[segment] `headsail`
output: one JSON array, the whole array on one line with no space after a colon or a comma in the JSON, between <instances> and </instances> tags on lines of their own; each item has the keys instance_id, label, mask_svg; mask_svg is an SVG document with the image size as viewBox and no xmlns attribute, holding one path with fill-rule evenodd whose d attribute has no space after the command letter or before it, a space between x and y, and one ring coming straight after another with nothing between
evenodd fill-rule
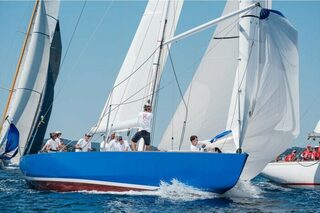
<instances>
[{"instance_id":1,"label":"headsail","mask_svg":"<svg viewBox=\"0 0 320 213\"><path fill-rule=\"evenodd\" d=\"M172 37L174 33L178 20L183 2L179 0L168 1L158 0L150 0L148 3L138 28L124 62L117 77L113 88L110 94L100 117L96 125L92 130L94 132L105 132L109 129L121 131L130 128L137 127L137 114L141 111L143 106L151 96L150 87L158 83L154 81L152 70L155 54L159 49L161 42L160 37L163 39ZM167 54L166 48L161 54L159 71L158 75L161 76L162 69L166 60ZM163 27L165 25L165 29L162 33Z\"/></svg>"},{"instance_id":2,"label":"headsail","mask_svg":"<svg viewBox=\"0 0 320 213\"><path fill-rule=\"evenodd\" d=\"M188 119L181 149L188 150L190 146L189 136L195 134L201 138L209 139L225 130L226 128L228 113L232 92L232 88L238 63L238 32L237 23L238 17L233 17L223 22L219 23L211 40L204 56L195 75L184 96L188 106ZM158 147L161 149L171 149L173 144L173 149L179 149L180 139L183 123L186 118L186 110L184 105L181 101L169 125L162 138L161 142ZM228 1L224 10L223 15L238 10L238 3L234 1ZM172 124L174 127L175 132L172 132ZM172 144L172 136L175 142Z\"/></svg>"},{"instance_id":3,"label":"headsail","mask_svg":"<svg viewBox=\"0 0 320 213\"><path fill-rule=\"evenodd\" d=\"M12 158L18 153L19 139L19 132L17 128L16 128L14 124L10 124L10 126L7 137L7 141L4 153L2 155L1 153L0 159L6 160L10 160Z\"/></svg>"},{"instance_id":4,"label":"headsail","mask_svg":"<svg viewBox=\"0 0 320 213\"><path fill-rule=\"evenodd\" d=\"M274 159L274 157L286 149L298 134L300 130L299 119L299 87L298 83L299 69L299 60L297 44L298 38L297 32L283 15L277 11L267 10L262 10L260 16L259 47L259 70L250 73L255 80L254 82L247 82L247 99L250 100L250 104L245 113L246 115L243 132L245 136L243 144L243 150L249 154L248 160L241 179L250 179L257 175L264 167L267 163ZM257 151L263 149L263 153Z\"/></svg>"}]
</instances>

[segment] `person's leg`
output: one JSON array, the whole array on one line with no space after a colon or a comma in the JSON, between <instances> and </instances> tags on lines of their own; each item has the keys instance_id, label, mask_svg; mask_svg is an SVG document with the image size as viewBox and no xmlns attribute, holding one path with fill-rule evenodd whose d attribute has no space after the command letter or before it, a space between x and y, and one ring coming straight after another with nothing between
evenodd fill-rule
<instances>
[{"instance_id":1,"label":"person's leg","mask_svg":"<svg viewBox=\"0 0 320 213\"><path fill-rule=\"evenodd\" d=\"M131 147L132 151L137 151L137 143L140 139L141 137L140 132L136 132L134 136L132 137L131 142Z\"/></svg>"},{"instance_id":2,"label":"person's leg","mask_svg":"<svg viewBox=\"0 0 320 213\"><path fill-rule=\"evenodd\" d=\"M144 137L145 145L144 149L145 147L145 149L143 150L148 151L152 150L150 148L150 133L145 131L144 134L143 139Z\"/></svg>"},{"instance_id":3,"label":"person's leg","mask_svg":"<svg viewBox=\"0 0 320 213\"><path fill-rule=\"evenodd\" d=\"M133 151L137 151L137 147L136 142L132 141L131 142L131 150Z\"/></svg>"}]
</instances>

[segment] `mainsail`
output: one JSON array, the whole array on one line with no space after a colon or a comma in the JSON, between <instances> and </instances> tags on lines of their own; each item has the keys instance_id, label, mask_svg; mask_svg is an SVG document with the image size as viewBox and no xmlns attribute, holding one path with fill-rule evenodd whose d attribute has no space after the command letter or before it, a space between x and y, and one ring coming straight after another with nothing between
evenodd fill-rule
<instances>
[{"instance_id":1,"label":"mainsail","mask_svg":"<svg viewBox=\"0 0 320 213\"><path fill-rule=\"evenodd\" d=\"M270 161L287 147L299 133L299 104L298 81L298 65L297 32L281 14L272 10L262 9L261 14L243 14L239 17L219 24L210 43L205 55L184 97L188 104L188 114L186 115L185 106L181 102L162 139L159 148L164 149L179 149L181 130L186 119L186 128L181 149L188 149L190 143L188 139L191 135L197 135L202 139L210 139L214 136L226 130L232 130L234 137L215 142L214 146L221 148L225 152L235 152L239 147L239 141L241 149L250 155L242 174L242 179L249 180L256 176L264 167ZM238 34L238 21L243 18L257 19L251 22L249 28L250 32L244 36ZM241 43L243 38L249 38L245 57L238 53L240 48L244 49ZM228 1L224 13L230 10L235 10L238 3L233 1ZM240 24L240 31L244 32L244 28ZM175 131L171 132L173 124ZM171 138L175 138L173 144Z\"/></svg>"},{"instance_id":2,"label":"mainsail","mask_svg":"<svg viewBox=\"0 0 320 213\"><path fill-rule=\"evenodd\" d=\"M157 0L151 0L148 3L136 33L123 64L117 77L115 83L96 126L91 129L95 133L100 132L104 133L108 130L119 131L130 129L138 126L137 115L153 94L152 87L157 87L165 61L167 57L167 49L162 50L160 57L159 49L163 40L173 36L178 20L183 2L180 0L169 1ZM156 72L153 67L160 65ZM155 58L159 56L159 61Z\"/></svg>"},{"instance_id":3,"label":"mainsail","mask_svg":"<svg viewBox=\"0 0 320 213\"><path fill-rule=\"evenodd\" d=\"M29 33L27 33L26 46L25 50L23 52L21 63L19 66L17 83L13 89L13 95L9 105L8 110L5 115L6 120L3 122L0 141L1 149L5 148L6 141L6 137L10 124L11 123L15 124L20 134L20 138L19 151L16 157L12 161L13 163L17 163L25 148L27 142L33 130L39 116L39 112L42 108L43 103L45 99L47 89L48 71L50 52L50 48L53 34L49 34L56 30L50 21L48 25L48 16L56 14L59 8L59 6L54 9L51 14L47 14L46 9L46 3L37 1L36 3L35 10L30 23ZM49 5L53 5L52 1Z\"/></svg>"}]
</instances>

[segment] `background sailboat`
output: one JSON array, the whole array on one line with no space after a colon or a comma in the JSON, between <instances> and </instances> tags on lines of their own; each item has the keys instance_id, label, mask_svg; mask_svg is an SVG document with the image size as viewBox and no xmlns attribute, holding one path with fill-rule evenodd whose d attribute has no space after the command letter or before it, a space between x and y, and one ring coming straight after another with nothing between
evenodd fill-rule
<instances>
[{"instance_id":1,"label":"background sailboat","mask_svg":"<svg viewBox=\"0 0 320 213\"><path fill-rule=\"evenodd\" d=\"M17 164L21 156L25 153L36 153L41 146L46 129L47 123L49 119L52 106L53 94L53 87L59 72L61 49L61 43L59 25L57 21L57 17L59 9L59 1L54 1L46 2L40 1L36 1L26 37L18 64L16 73L8 100L6 109L3 114L3 117L0 136L0 148L3 153L7 142L7 135L10 124L14 124L19 132L20 136L19 141L19 148L16 157L12 159L12 162ZM37 142L33 144L33 138L37 138Z\"/></svg>"},{"instance_id":2,"label":"background sailboat","mask_svg":"<svg viewBox=\"0 0 320 213\"><path fill-rule=\"evenodd\" d=\"M297 153L296 160L294 161L282 161L272 162L267 165L264 169L261 174L265 177L277 183L287 186L291 187L308 188L318 188L320 185L320 161L318 160L302 161L302 158L298 155L302 153ZM319 141L319 146L320 144L319 140L320 136L320 120L318 122L313 131L313 132L308 135L308 140ZM320 151L314 150L318 153ZM318 150L320 146L317 147Z\"/></svg>"}]
</instances>

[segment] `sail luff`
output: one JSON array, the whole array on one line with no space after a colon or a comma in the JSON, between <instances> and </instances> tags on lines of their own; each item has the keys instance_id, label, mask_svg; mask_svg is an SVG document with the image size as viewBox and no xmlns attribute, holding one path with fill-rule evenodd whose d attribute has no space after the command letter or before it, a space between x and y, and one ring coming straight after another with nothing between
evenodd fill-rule
<instances>
[{"instance_id":1,"label":"sail luff","mask_svg":"<svg viewBox=\"0 0 320 213\"><path fill-rule=\"evenodd\" d=\"M3 125L6 120L8 111L11 101L13 93L15 89L16 83L20 72L20 68L22 63L22 60L25 54L25 52L30 34L31 29L35 18L35 16L39 3L40 0L36 0L31 17L29 23L26 34L18 61L12 83L7 101L3 112L2 121L0 127L0 133L2 132ZM3 142L0 142L0 146L2 146ZM0 139L2 137L0 134Z\"/></svg>"}]
</instances>

